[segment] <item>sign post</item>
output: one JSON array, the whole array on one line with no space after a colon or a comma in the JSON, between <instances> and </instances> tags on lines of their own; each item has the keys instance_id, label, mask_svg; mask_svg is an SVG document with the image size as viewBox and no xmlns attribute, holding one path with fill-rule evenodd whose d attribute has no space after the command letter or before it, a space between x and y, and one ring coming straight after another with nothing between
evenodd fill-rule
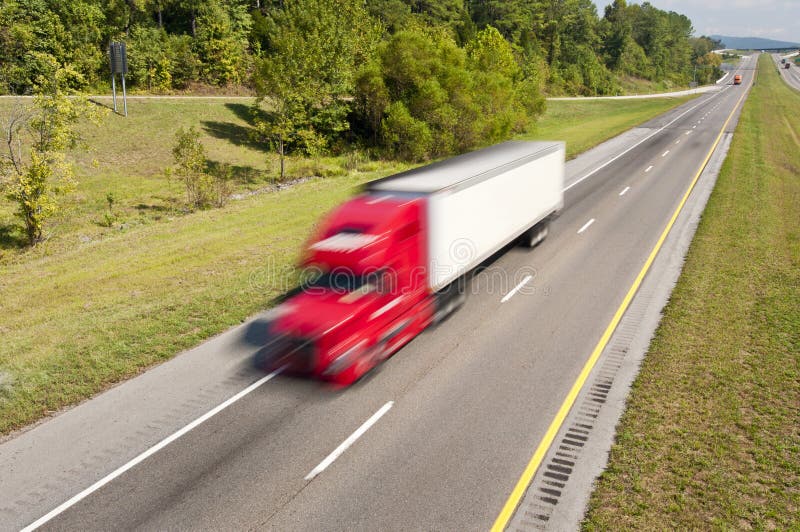
<instances>
[{"instance_id":1,"label":"sign post","mask_svg":"<svg viewBox=\"0 0 800 532\"><path fill-rule=\"evenodd\" d=\"M124 42L111 42L109 48L109 55L111 71L114 111L117 112L116 86L115 75L120 73L122 82L124 116L127 116L127 102L125 82L125 76L128 70L126 51L126 46Z\"/></svg>"}]
</instances>

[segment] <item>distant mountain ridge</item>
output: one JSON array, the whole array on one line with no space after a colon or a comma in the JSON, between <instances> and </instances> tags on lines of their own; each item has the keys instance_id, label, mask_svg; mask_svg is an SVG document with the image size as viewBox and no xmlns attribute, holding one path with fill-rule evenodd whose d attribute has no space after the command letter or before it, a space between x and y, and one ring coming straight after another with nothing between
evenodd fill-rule
<instances>
[{"instance_id":1,"label":"distant mountain ridge","mask_svg":"<svg viewBox=\"0 0 800 532\"><path fill-rule=\"evenodd\" d=\"M748 50L780 48L800 48L800 43L796 43L756 37L737 37L717 35L710 35L711 38L722 42L726 48Z\"/></svg>"}]
</instances>

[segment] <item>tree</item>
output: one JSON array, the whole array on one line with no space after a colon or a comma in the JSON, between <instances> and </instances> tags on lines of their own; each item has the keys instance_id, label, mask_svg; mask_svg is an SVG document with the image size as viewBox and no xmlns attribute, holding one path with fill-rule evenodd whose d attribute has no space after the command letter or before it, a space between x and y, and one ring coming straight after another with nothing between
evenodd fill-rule
<instances>
[{"instance_id":1,"label":"tree","mask_svg":"<svg viewBox=\"0 0 800 532\"><path fill-rule=\"evenodd\" d=\"M191 81L196 80L199 67L199 61L191 49L191 38L186 35L168 34L165 30L154 27L134 26L127 44L129 71L127 78L128 83L144 87L151 92L161 92L184 87Z\"/></svg>"},{"instance_id":2,"label":"tree","mask_svg":"<svg viewBox=\"0 0 800 532\"><path fill-rule=\"evenodd\" d=\"M476 35L466 48L468 69L472 72L475 103L478 108L475 139L470 144L489 143L508 139L512 133L524 130L529 124L534 116L543 110L544 99L539 95L535 85L523 81L523 72L515 57L510 43L493 26L487 26Z\"/></svg>"},{"instance_id":3,"label":"tree","mask_svg":"<svg viewBox=\"0 0 800 532\"><path fill-rule=\"evenodd\" d=\"M173 64L168 52L167 35L163 30L141 26L135 26L131 33L131 38L128 42L127 48L128 62L130 70L127 79L128 83L132 83L141 86L146 87L149 92L158 92L171 90L173 83L171 70Z\"/></svg>"},{"instance_id":4,"label":"tree","mask_svg":"<svg viewBox=\"0 0 800 532\"><path fill-rule=\"evenodd\" d=\"M287 0L282 9L275 9L268 14L269 40L254 75L257 98L255 105L256 129L276 147L281 160L281 179L285 176L285 156L288 151L296 150L308 154L316 154L325 149L330 142L349 127L346 118L350 110L354 84L354 74L357 66L367 62L378 39L380 29L364 8L363 2L358 0Z\"/></svg>"},{"instance_id":5,"label":"tree","mask_svg":"<svg viewBox=\"0 0 800 532\"><path fill-rule=\"evenodd\" d=\"M214 84L240 83L247 69L246 52L251 21L244 5L234 2L229 2L226 9L219 0L208 0L198 7L194 29L195 45L201 64L200 73L207 82Z\"/></svg>"},{"instance_id":6,"label":"tree","mask_svg":"<svg viewBox=\"0 0 800 532\"><path fill-rule=\"evenodd\" d=\"M512 43L520 46L525 50L533 41L537 40L536 33L541 31L543 24L543 9L540 1L535 1L479 0L471 0L469 4L471 14L479 30L490 25L498 29L502 35Z\"/></svg>"},{"instance_id":7,"label":"tree","mask_svg":"<svg viewBox=\"0 0 800 532\"><path fill-rule=\"evenodd\" d=\"M6 150L0 158L0 173L7 197L17 205L16 215L22 220L26 236L31 246L42 240L44 227L47 220L59 211L58 198L74 188L76 184L72 168L65 158L65 150L83 145L75 126L80 119L85 117L97 123L103 112L82 98L69 98L58 89L57 78L52 93L36 95L32 104L26 107L20 102L15 105L6 122L4 129Z\"/></svg>"},{"instance_id":8,"label":"tree","mask_svg":"<svg viewBox=\"0 0 800 532\"><path fill-rule=\"evenodd\" d=\"M711 52L697 59L695 69L696 67L696 81L700 84L709 84L720 77L722 75L722 71L720 68L722 61L721 57L717 54Z\"/></svg>"},{"instance_id":9,"label":"tree","mask_svg":"<svg viewBox=\"0 0 800 532\"><path fill-rule=\"evenodd\" d=\"M433 26L440 26L449 29L457 42L462 45L474 37L476 31L475 26L467 10L464 0L409 0L412 13L419 14L423 21Z\"/></svg>"},{"instance_id":10,"label":"tree","mask_svg":"<svg viewBox=\"0 0 800 532\"><path fill-rule=\"evenodd\" d=\"M627 5L626 0L615 0L612 4L606 6L603 22L602 31L604 35L603 40L603 49L607 66L615 70L623 70L628 67L622 61L631 40L632 27L627 12Z\"/></svg>"},{"instance_id":11,"label":"tree","mask_svg":"<svg viewBox=\"0 0 800 532\"><path fill-rule=\"evenodd\" d=\"M366 4L369 13L381 22L384 27L390 34L408 27L412 20L411 6L402 0L368 0Z\"/></svg>"},{"instance_id":12,"label":"tree","mask_svg":"<svg viewBox=\"0 0 800 532\"><path fill-rule=\"evenodd\" d=\"M6 93L21 94L30 93L42 79L52 79L52 68L58 64L65 52L56 36L65 34L65 30L58 16L42 0L23 2L13 0L0 4L0 80Z\"/></svg>"},{"instance_id":13,"label":"tree","mask_svg":"<svg viewBox=\"0 0 800 532\"><path fill-rule=\"evenodd\" d=\"M700 38L691 38L690 43L692 47L692 55L696 76L695 81L701 84L707 84L717 79L723 75L721 69L722 59L721 55L712 51L723 47L721 42L702 35Z\"/></svg>"},{"instance_id":14,"label":"tree","mask_svg":"<svg viewBox=\"0 0 800 532\"><path fill-rule=\"evenodd\" d=\"M43 0L6 0L0 4L0 80L4 81L6 91L14 94L29 93L42 89L39 83L43 76L49 84L54 72L48 70L51 63L59 66L64 89L84 89L94 80L99 67L105 63L105 55L101 45L103 34L104 15L99 3L87 0L73 0L69 2L59 2Z\"/></svg>"},{"instance_id":15,"label":"tree","mask_svg":"<svg viewBox=\"0 0 800 532\"><path fill-rule=\"evenodd\" d=\"M693 46L691 42L692 26L689 18L674 12L667 12L656 8L648 2L628 5L624 0L615 0L613 4L606 7L602 27L603 48L606 64L617 73L647 78L653 80L665 80L685 83L691 79L693 68L692 59L698 55L693 53Z\"/></svg>"},{"instance_id":16,"label":"tree","mask_svg":"<svg viewBox=\"0 0 800 532\"><path fill-rule=\"evenodd\" d=\"M464 144L471 145L478 111L475 101L471 76L466 67L466 54L455 42L449 31L427 31L422 28L397 32L379 48L376 65L369 65L360 72L358 87L373 87L373 94L356 94L361 116L372 116L372 124L376 122L375 118L380 117L378 129L375 134L389 154L402 159L421 160L463 150ZM384 91L387 97L372 98Z\"/></svg>"},{"instance_id":17,"label":"tree","mask_svg":"<svg viewBox=\"0 0 800 532\"><path fill-rule=\"evenodd\" d=\"M365 130L392 157L416 161L453 154L509 138L514 133L524 130L543 109L538 80L524 75L511 46L495 28L487 26L468 43L465 49L459 48L449 31L422 28L400 31L380 45L375 61L362 67L357 79L354 116L355 128Z\"/></svg>"}]
</instances>

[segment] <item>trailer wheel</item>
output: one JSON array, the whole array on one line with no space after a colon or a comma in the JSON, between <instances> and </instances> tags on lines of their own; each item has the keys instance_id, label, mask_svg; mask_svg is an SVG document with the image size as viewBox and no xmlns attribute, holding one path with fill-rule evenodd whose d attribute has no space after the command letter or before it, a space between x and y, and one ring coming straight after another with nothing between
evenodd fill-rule
<instances>
[{"instance_id":1,"label":"trailer wheel","mask_svg":"<svg viewBox=\"0 0 800 532\"><path fill-rule=\"evenodd\" d=\"M525 232L522 237L522 242L524 246L531 248L535 247L543 241L549 232L549 219L545 219L532 227Z\"/></svg>"}]
</instances>

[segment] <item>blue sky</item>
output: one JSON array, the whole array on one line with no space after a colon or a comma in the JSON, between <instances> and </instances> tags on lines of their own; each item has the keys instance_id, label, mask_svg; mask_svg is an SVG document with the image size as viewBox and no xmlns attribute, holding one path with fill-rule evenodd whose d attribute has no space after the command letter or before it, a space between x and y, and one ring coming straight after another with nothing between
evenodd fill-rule
<instances>
[{"instance_id":1,"label":"blue sky","mask_svg":"<svg viewBox=\"0 0 800 532\"><path fill-rule=\"evenodd\" d=\"M652 5L662 10L678 12L685 15L691 19L697 36L715 34L742 37L760 37L795 42L800 42L800 0L649 0ZM605 7L614 0L594 0L601 18ZM628 3L643 3L640 1L628 0Z\"/></svg>"}]
</instances>

